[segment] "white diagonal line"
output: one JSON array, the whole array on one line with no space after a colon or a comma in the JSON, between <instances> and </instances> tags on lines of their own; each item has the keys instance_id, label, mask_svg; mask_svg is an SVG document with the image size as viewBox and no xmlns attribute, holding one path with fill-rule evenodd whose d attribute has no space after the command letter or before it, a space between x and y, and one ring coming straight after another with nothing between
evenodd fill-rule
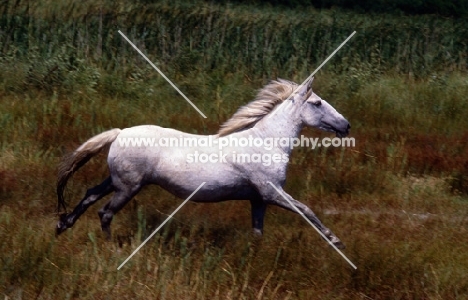
<instances>
[{"instance_id":1,"label":"white diagonal line","mask_svg":"<svg viewBox=\"0 0 468 300\"><path fill-rule=\"evenodd\" d=\"M297 212L299 214L320 234L343 258L355 269L357 269L357 268L340 250L322 233L305 215L287 198L272 182L268 181L269 184L287 201Z\"/></svg>"},{"instance_id":2,"label":"white diagonal line","mask_svg":"<svg viewBox=\"0 0 468 300\"><path fill-rule=\"evenodd\" d=\"M349 41L356 32L355 30L345 41L336 48L332 54L331 53L314 72L300 85L283 101L285 102L291 98L298 90L302 88L302 86L312 78L332 57ZM270 117L274 115L279 109L277 109L271 113L270 116Z\"/></svg>"},{"instance_id":3,"label":"white diagonal line","mask_svg":"<svg viewBox=\"0 0 468 300\"><path fill-rule=\"evenodd\" d=\"M141 56L169 83L190 105L192 105L193 108L197 110L197 112L205 118L207 118L201 111L201 110L196 107L194 103L193 103L172 83L170 79L165 76L162 71L161 71L133 44L119 29L119 34L121 34L124 38Z\"/></svg>"},{"instance_id":4,"label":"white diagonal line","mask_svg":"<svg viewBox=\"0 0 468 300\"><path fill-rule=\"evenodd\" d=\"M183 206L188 202L191 198L206 182L204 182L184 201L161 225L141 244L117 269L120 270L139 250L156 234L177 212Z\"/></svg>"}]
</instances>

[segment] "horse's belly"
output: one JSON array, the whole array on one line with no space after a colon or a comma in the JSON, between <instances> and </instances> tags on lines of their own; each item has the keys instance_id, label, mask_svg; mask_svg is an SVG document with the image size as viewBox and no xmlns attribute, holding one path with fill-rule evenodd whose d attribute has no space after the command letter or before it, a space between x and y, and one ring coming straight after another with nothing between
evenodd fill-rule
<instances>
[{"instance_id":1,"label":"horse's belly","mask_svg":"<svg viewBox=\"0 0 468 300\"><path fill-rule=\"evenodd\" d=\"M255 192L244 177L239 175L235 171L224 168L218 168L198 170L189 169L185 169L173 170L169 173L159 174L154 182L163 188L180 198L184 199L191 195L194 191L198 190L191 198L192 201L203 202L210 202L240 199L250 199Z\"/></svg>"}]
</instances>

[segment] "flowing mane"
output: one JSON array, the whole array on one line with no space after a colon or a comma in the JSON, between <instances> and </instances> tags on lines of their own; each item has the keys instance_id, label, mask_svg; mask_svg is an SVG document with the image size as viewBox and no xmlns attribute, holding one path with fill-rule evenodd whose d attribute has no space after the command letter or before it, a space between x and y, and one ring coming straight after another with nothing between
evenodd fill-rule
<instances>
[{"instance_id":1,"label":"flowing mane","mask_svg":"<svg viewBox=\"0 0 468 300\"><path fill-rule=\"evenodd\" d=\"M255 100L239 109L220 129L220 134L241 138L233 144L226 139L219 139L210 143L211 136L197 135L155 125L143 125L122 129L117 128L103 132L89 139L66 157L60 167L57 183L57 202L59 212L65 210L60 216L56 226L57 235L72 227L82 214L94 203L113 192L112 198L98 212L101 222L101 227L108 239L112 239L110 225L114 215L120 210L145 186L151 184L159 185L168 192L179 198L203 203L237 200L250 200L252 228L255 235L262 235L265 212L268 205L274 205L301 215L318 230L323 238L335 248L344 248L343 243L326 227L320 221L310 208L286 193L283 189L292 149L276 142L285 138L292 139L298 137L300 129L305 126L331 131L342 137L349 133L350 123L323 99L320 105L306 105L312 94L310 79L302 86L283 80L272 81L259 91ZM100 152L108 149L108 167L110 174L102 183L87 190L84 197L71 213L66 213L64 195L67 182L76 171ZM256 130L254 144L250 143L251 135L248 139L248 145L241 142L251 130ZM268 138L275 141L274 145L258 145L258 139L264 140ZM132 254L116 269L120 269L131 258ZM286 99L293 95L298 97L288 103ZM153 234L170 219L171 214ZM163 147L153 147L159 143ZM285 104L291 104L287 109ZM281 109L276 115L271 115ZM171 144L174 139L177 143Z\"/></svg>"},{"instance_id":2,"label":"flowing mane","mask_svg":"<svg viewBox=\"0 0 468 300\"><path fill-rule=\"evenodd\" d=\"M235 114L223 124L221 126L218 132L218 136L225 136L238 131L253 127L255 124L267 115L279 104L289 97L294 90L299 86L296 83L281 79L274 80L260 90L253 101L239 108Z\"/></svg>"}]
</instances>

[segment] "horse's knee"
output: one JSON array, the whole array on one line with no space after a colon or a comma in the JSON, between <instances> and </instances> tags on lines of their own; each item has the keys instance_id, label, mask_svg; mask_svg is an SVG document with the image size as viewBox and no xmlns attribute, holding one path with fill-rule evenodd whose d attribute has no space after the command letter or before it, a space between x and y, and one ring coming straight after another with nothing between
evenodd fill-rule
<instances>
[{"instance_id":1,"label":"horse's knee","mask_svg":"<svg viewBox=\"0 0 468 300\"><path fill-rule=\"evenodd\" d=\"M106 211L106 207L104 207L98 210L98 215L101 221L102 219L102 218Z\"/></svg>"},{"instance_id":2,"label":"horse's knee","mask_svg":"<svg viewBox=\"0 0 468 300\"><path fill-rule=\"evenodd\" d=\"M112 211L106 209L102 209L98 211L98 214L100 218L102 226L103 225L108 225L112 221L113 215L114 215Z\"/></svg>"}]
</instances>

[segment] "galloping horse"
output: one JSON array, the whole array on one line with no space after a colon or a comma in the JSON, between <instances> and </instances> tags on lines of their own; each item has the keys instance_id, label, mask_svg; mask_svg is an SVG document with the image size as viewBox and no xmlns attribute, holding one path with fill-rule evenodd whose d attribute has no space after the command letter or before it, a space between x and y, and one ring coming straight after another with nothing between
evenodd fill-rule
<instances>
[{"instance_id":1,"label":"galloping horse","mask_svg":"<svg viewBox=\"0 0 468 300\"><path fill-rule=\"evenodd\" d=\"M216 135L207 136L190 134L168 128L150 125L139 126L123 129L113 129L92 137L64 159L60 165L57 184L58 210L66 207L63 195L68 179L93 156L110 145L107 161L111 175L100 184L87 190L84 197L71 213L62 213L56 229L58 235L72 226L87 208L111 192L115 192L109 202L98 211L102 229L110 239L110 224L114 214L121 210L146 184L156 184L178 197L185 199L204 182L206 182L190 200L197 202L216 202L230 200L249 200L251 205L252 225L254 233L262 235L263 231L263 221L267 205L272 204L293 212L297 212L283 196L287 197L294 206L300 211L338 248L344 248L343 244L328 228L323 225L310 208L288 195L282 188L285 182L288 162L292 149L289 144L276 143L268 149L234 142L248 140L257 142L296 138L305 125L336 133L341 138L349 133L350 123L328 103L313 92L311 88L312 79L300 88L296 83L279 79L269 83L259 91L254 101L242 107L227 121L223 124ZM193 143L188 147L181 144L170 147L163 143L156 147L156 142L189 140ZM284 195L279 194L269 182L276 186ZM237 154L243 154L242 162ZM254 162L255 157L263 160ZM269 157L269 164L264 160Z\"/></svg>"}]
</instances>

